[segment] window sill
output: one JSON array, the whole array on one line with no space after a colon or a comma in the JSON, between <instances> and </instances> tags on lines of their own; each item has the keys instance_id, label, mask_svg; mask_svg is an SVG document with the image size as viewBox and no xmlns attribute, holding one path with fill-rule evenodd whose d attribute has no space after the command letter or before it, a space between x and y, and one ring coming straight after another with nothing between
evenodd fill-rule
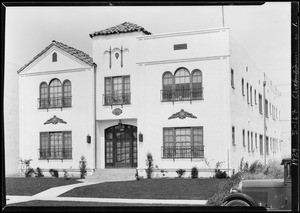
<instances>
[{"instance_id":1,"label":"window sill","mask_svg":"<svg viewBox=\"0 0 300 213\"><path fill-rule=\"evenodd\" d=\"M73 160L73 158L47 158L49 159L45 158L38 158L38 160L48 160L46 161L53 160Z\"/></svg>"},{"instance_id":2,"label":"window sill","mask_svg":"<svg viewBox=\"0 0 300 213\"><path fill-rule=\"evenodd\" d=\"M44 109L45 110L53 109L66 108L72 108L72 106L59 106L61 107L58 106L56 107L46 107L42 108L40 107L37 109L42 110Z\"/></svg>"},{"instance_id":3,"label":"window sill","mask_svg":"<svg viewBox=\"0 0 300 213\"><path fill-rule=\"evenodd\" d=\"M163 157L160 159L167 159L171 160L176 159L204 159L204 155L203 157Z\"/></svg>"},{"instance_id":4,"label":"window sill","mask_svg":"<svg viewBox=\"0 0 300 213\"><path fill-rule=\"evenodd\" d=\"M175 102L190 101L200 101L205 99L203 98L195 98L191 99L186 99L176 100L178 99L170 100L171 99L165 100L161 100L161 102Z\"/></svg>"},{"instance_id":5,"label":"window sill","mask_svg":"<svg viewBox=\"0 0 300 213\"><path fill-rule=\"evenodd\" d=\"M113 103L111 104L105 104L102 106L110 106L123 105L131 105L131 103Z\"/></svg>"}]
</instances>

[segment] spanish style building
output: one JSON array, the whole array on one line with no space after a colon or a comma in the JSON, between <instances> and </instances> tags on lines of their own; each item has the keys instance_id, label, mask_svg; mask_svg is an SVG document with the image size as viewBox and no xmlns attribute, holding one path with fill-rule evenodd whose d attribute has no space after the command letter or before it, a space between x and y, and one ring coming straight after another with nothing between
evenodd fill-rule
<instances>
[{"instance_id":1,"label":"spanish style building","mask_svg":"<svg viewBox=\"0 0 300 213\"><path fill-rule=\"evenodd\" d=\"M247 54L239 45L226 27L221 28L159 34L152 34L142 27L132 23L126 22L114 27L95 32L90 34L93 46L93 58L81 51L62 43L54 41L33 59L19 70L20 112L20 158L25 159L32 159L31 166L46 170L53 169L72 171L78 170L81 155L86 157L89 171L106 170L113 168L136 168L141 176L145 175L147 152L152 154L156 171L163 169L171 173L179 169L189 170L196 165L202 176L211 175L216 163L221 163L221 168L231 174L238 169L241 159L250 163L256 160L263 162L265 152L267 160L280 158L281 143L279 123L280 112L278 101L280 93L268 78L256 67Z\"/></svg>"}]
</instances>

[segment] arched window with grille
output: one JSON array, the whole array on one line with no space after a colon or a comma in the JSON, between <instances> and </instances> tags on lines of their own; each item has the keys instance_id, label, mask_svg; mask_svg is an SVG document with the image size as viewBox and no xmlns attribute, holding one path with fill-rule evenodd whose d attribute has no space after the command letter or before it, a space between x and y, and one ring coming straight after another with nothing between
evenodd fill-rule
<instances>
[{"instance_id":1,"label":"arched window with grille","mask_svg":"<svg viewBox=\"0 0 300 213\"><path fill-rule=\"evenodd\" d=\"M62 107L62 88L60 80L56 79L54 79L50 82L49 87L49 107Z\"/></svg>"},{"instance_id":2,"label":"arched window with grille","mask_svg":"<svg viewBox=\"0 0 300 213\"><path fill-rule=\"evenodd\" d=\"M63 84L63 106L66 107L67 107L71 106L72 102L72 97L71 84L70 80L65 80Z\"/></svg>"},{"instance_id":3,"label":"arched window with grille","mask_svg":"<svg viewBox=\"0 0 300 213\"><path fill-rule=\"evenodd\" d=\"M180 100L190 99L190 75L189 71L185 68L182 67L182 68L177 69L174 75L175 91L174 90L175 99Z\"/></svg>"},{"instance_id":4,"label":"arched window with grille","mask_svg":"<svg viewBox=\"0 0 300 213\"><path fill-rule=\"evenodd\" d=\"M40 91L39 104L39 108L47 108L48 106L48 86L46 82L42 82L40 85Z\"/></svg>"},{"instance_id":5,"label":"arched window with grille","mask_svg":"<svg viewBox=\"0 0 300 213\"><path fill-rule=\"evenodd\" d=\"M163 89L162 94L164 102L165 101L172 100L173 92L173 74L170 72L168 71L163 74L163 80L162 78L163 84Z\"/></svg>"},{"instance_id":6,"label":"arched window with grille","mask_svg":"<svg viewBox=\"0 0 300 213\"><path fill-rule=\"evenodd\" d=\"M52 55L52 62L57 62L57 53L54 52Z\"/></svg>"},{"instance_id":7,"label":"arched window with grille","mask_svg":"<svg viewBox=\"0 0 300 213\"><path fill-rule=\"evenodd\" d=\"M201 99L203 98L202 81L202 72L198 69L194 69L196 70L193 70L191 79L192 91L191 93L192 99Z\"/></svg>"}]
</instances>

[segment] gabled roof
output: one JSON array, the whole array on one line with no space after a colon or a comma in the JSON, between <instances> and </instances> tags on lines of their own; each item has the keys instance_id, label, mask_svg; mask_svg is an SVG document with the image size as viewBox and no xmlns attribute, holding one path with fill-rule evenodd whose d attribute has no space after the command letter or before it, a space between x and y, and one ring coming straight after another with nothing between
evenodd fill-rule
<instances>
[{"instance_id":1,"label":"gabled roof","mask_svg":"<svg viewBox=\"0 0 300 213\"><path fill-rule=\"evenodd\" d=\"M17 71L18 74L22 71L33 62L41 56L52 47L55 46L60 49L72 55L78 59L82 61L91 66L95 66L95 63L93 62L93 58L91 57L87 54L79 50L57 41L53 40L51 44L49 45L37 55L31 60Z\"/></svg>"},{"instance_id":2,"label":"gabled roof","mask_svg":"<svg viewBox=\"0 0 300 213\"><path fill-rule=\"evenodd\" d=\"M128 33L133 32L142 32L146 34L147 35L152 34L146 30L142 27L137 25L130 22L125 22L116 26L99 31L89 34L92 39L95 36L103 35L102 36L114 34Z\"/></svg>"}]
</instances>

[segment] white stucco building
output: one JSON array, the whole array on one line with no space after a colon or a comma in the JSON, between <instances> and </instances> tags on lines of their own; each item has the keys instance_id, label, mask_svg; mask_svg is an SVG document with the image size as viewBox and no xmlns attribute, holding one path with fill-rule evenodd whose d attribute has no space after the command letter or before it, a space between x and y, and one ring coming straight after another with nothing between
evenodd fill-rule
<instances>
[{"instance_id":1,"label":"white stucco building","mask_svg":"<svg viewBox=\"0 0 300 213\"><path fill-rule=\"evenodd\" d=\"M155 168L169 170L170 174L178 169L189 170L196 165L202 175L211 174L217 162L222 162L222 168L230 174L237 170L242 158L250 163L257 159L263 162L265 150L267 160L280 158L280 149L281 135L279 125L280 108L278 102L279 92L269 79L251 61L245 52L232 37L229 28L221 28L159 34L152 34L136 24L126 22L117 26L89 34L93 44L93 58L82 52L59 42L54 41L31 61L19 70L20 88L20 158L32 158L32 166L44 169L66 169L70 171L78 169L80 157L85 156L90 170L117 168L135 168L144 176L146 154L150 152L153 156ZM266 137L264 141L264 112L266 112ZM263 84L266 80L265 104L263 98Z\"/></svg>"}]
</instances>

